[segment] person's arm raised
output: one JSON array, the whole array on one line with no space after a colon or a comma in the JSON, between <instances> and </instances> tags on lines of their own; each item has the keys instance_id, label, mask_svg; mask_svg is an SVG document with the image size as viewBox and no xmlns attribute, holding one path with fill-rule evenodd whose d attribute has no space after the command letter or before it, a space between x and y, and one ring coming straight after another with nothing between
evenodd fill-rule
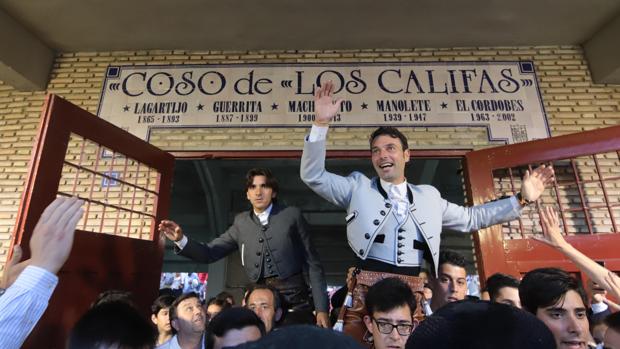
<instances>
[{"instance_id":1,"label":"person's arm raised","mask_svg":"<svg viewBox=\"0 0 620 349\"><path fill-rule=\"evenodd\" d=\"M611 294L617 299L620 299L620 278L615 274L588 257L579 251L567 242L562 235L557 214L551 206L546 206L541 212L541 223L543 227L544 237L534 237L534 239L554 248L563 254L570 260L593 281L597 283Z\"/></svg>"},{"instance_id":2,"label":"person's arm raised","mask_svg":"<svg viewBox=\"0 0 620 349\"><path fill-rule=\"evenodd\" d=\"M332 80L326 82L321 86L316 89L314 97L315 109L315 116L314 125L321 127L327 127L335 115L337 114L343 100L341 99L334 99L333 94L334 86Z\"/></svg>"},{"instance_id":3,"label":"person's arm raised","mask_svg":"<svg viewBox=\"0 0 620 349\"><path fill-rule=\"evenodd\" d=\"M520 193L521 197L521 205L523 205L537 200L542 194L547 186L554 182L554 171L552 166L541 165L531 172L527 170L522 180L522 184Z\"/></svg>"},{"instance_id":4,"label":"person's arm raised","mask_svg":"<svg viewBox=\"0 0 620 349\"><path fill-rule=\"evenodd\" d=\"M46 208L34 229L30 242L31 258L30 265L40 267L56 274L60 269L67 259L71 251L77 224L83 213L82 207L83 201L73 198L57 198Z\"/></svg>"},{"instance_id":5,"label":"person's arm raised","mask_svg":"<svg viewBox=\"0 0 620 349\"><path fill-rule=\"evenodd\" d=\"M69 256L72 248L76 226L83 213L82 206L83 202L75 198L60 198L56 199L45 209L33 231L30 241L31 258L20 263L21 250L18 246L14 251L14 255L9 264L10 270L4 271L10 275L5 279L6 292L0 298L0 347L4 349L20 348L23 343L46 309L50 298L58 282L56 275Z\"/></svg>"}]
</instances>

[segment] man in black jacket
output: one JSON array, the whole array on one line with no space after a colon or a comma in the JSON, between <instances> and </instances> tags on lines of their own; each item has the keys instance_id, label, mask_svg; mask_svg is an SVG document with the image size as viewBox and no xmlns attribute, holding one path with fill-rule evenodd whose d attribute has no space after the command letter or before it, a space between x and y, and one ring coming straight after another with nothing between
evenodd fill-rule
<instances>
[{"instance_id":1,"label":"man in black jacket","mask_svg":"<svg viewBox=\"0 0 620 349\"><path fill-rule=\"evenodd\" d=\"M317 324L322 327L329 327L328 312L328 302L324 273L317 253L311 241L307 223L298 208L279 205L275 201L278 191L278 182L268 169L251 169L246 176L246 192L253 209L237 214L231 227L221 235L207 244L199 243L184 236L180 227L174 221L162 221L159 226L160 232L175 243L175 252L202 263L212 263L239 249L241 253L242 264L250 280L254 282L272 285L279 291L294 311L311 310L312 306L309 302L308 286L303 275L304 271L308 273L315 307Z\"/></svg>"}]
</instances>

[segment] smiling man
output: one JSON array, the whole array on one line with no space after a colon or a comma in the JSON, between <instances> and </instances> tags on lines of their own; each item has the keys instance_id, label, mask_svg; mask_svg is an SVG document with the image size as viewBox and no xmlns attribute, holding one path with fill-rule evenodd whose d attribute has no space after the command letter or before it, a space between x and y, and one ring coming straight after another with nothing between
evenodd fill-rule
<instances>
[{"instance_id":1,"label":"smiling man","mask_svg":"<svg viewBox=\"0 0 620 349\"><path fill-rule=\"evenodd\" d=\"M287 207L277 203L278 185L277 180L268 169L254 168L246 174L246 196L252 206L251 210L240 213L235 218L231 227L221 235L207 244L198 243L184 235L180 227L174 221L162 221L159 226L160 231L175 243L175 252L202 263L212 263L230 254L236 250L240 250L242 264L250 280L255 283L271 285L280 291L293 312L307 313L312 320L312 309L316 310L316 323L322 327L329 327L327 289L323 269L308 230L308 226L299 209L295 207ZM308 274L312 291L312 298L305 280L304 273Z\"/></svg>"},{"instance_id":2,"label":"smiling man","mask_svg":"<svg viewBox=\"0 0 620 349\"><path fill-rule=\"evenodd\" d=\"M369 137L371 161L377 176L370 179L360 172L354 172L345 177L329 172L325 169L326 141L330 123L339 112L342 100L333 98L336 87L329 80L314 90L315 118L311 129L305 140L300 169L301 179L316 193L328 201L346 210L347 237L349 245L357 257L357 268L361 270L360 277L368 271L417 277L425 260L431 265L433 273L437 276L442 229L470 232L518 218L524 206L540 197L546 186L553 182L553 168L542 165L531 172L527 171L522 181L521 191L515 196L471 207L463 207L449 202L443 198L437 189L429 185L412 185L405 176L405 168L411 156L407 138L396 128L389 126L378 127ZM344 333L360 332L347 330L351 326L359 328L359 315L345 317ZM364 290L353 291L354 297L363 298ZM411 285L423 285L423 281L411 279Z\"/></svg>"},{"instance_id":3,"label":"smiling man","mask_svg":"<svg viewBox=\"0 0 620 349\"><path fill-rule=\"evenodd\" d=\"M540 268L528 272L523 278L519 287L519 294L523 309L528 311L544 322L546 326L550 329L554 336L558 349L585 349L590 336L586 304L588 304L585 292L579 281L566 272L556 268Z\"/></svg>"},{"instance_id":4,"label":"smiling man","mask_svg":"<svg viewBox=\"0 0 620 349\"><path fill-rule=\"evenodd\" d=\"M489 226L518 218L524 205L536 200L553 180L553 168L542 165L524 176L520 193L511 197L484 204L466 208L444 200L437 189L428 185L412 185L405 176L405 168L411 156L407 138L396 128L388 126L379 127L369 137L371 161L377 176L371 179L356 171L345 177L328 172L325 168L326 140L330 122L338 113L342 100L333 99L334 85L330 80L316 89L314 97L316 116L313 126L305 141L300 170L301 179L320 196L338 206L346 209L347 235L348 241L359 261L358 266L363 269L418 276L424 258L431 263L433 273L437 274L440 237L443 228L465 232L475 231Z\"/></svg>"}]
</instances>

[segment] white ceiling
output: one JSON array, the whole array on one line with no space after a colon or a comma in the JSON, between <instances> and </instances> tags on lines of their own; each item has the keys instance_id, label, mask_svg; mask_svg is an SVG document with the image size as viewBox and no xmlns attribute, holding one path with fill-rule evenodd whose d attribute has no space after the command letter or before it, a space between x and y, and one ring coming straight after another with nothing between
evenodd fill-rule
<instances>
[{"instance_id":1,"label":"white ceiling","mask_svg":"<svg viewBox=\"0 0 620 349\"><path fill-rule=\"evenodd\" d=\"M615 19L620 11L620 0L385 0L317 0L309 1L293 0L227 1L197 0L0 0L0 9L39 42L53 52L104 51L154 49L208 50L335 49L396 48L440 48L478 46L553 45L578 45L586 43L607 24ZM19 43L7 48L0 41L0 48L15 50Z\"/></svg>"},{"instance_id":2,"label":"white ceiling","mask_svg":"<svg viewBox=\"0 0 620 349\"><path fill-rule=\"evenodd\" d=\"M339 0L331 1L271 0L251 1L229 0L224 1L200 0L81 0L0 0L0 7L52 49L58 51L97 51L151 49L181 49L200 50L223 49L241 50L256 49L326 49L440 47L582 44L620 11L620 1L614 0L417 0Z\"/></svg>"}]
</instances>

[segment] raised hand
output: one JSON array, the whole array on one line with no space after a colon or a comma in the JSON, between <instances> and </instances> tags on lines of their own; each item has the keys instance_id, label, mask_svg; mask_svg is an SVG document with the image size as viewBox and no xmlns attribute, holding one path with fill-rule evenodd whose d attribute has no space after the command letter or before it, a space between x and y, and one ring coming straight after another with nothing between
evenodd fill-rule
<instances>
[{"instance_id":1,"label":"raised hand","mask_svg":"<svg viewBox=\"0 0 620 349\"><path fill-rule=\"evenodd\" d=\"M523 178L521 190L521 194L524 199L531 201L536 201L544 191L545 187L553 183L554 177L554 171L552 166L541 165L535 169L531 173L528 169Z\"/></svg>"},{"instance_id":2,"label":"raised hand","mask_svg":"<svg viewBox=\"0 0 620 349\"><path fill-rule=\"evenodd\" d=\"M52 202L44 211L35 227L29 244L31 253L30 265L41 267L53 273L57 273L60 269L67 259L71 251L77 224L83 213L82 206L84 202L74 197L70 198L59 197Z\"/></svg>"},{"instance_id":3,"label":"raised hand","mask_svg":"<svg viewBox=\"0 0 620 349\"><path fill-rule=\"evenodd\" d=\"M183 232L179 225L173 221L167 220L163 220L159 225L159 231L165 235L168 239L174 242L180 241L183 237Z\"/></svg>"},{"instance_id":4,"label":"raised hand","mask_svg":"<svg viewBox=\"0 0 620 349\"><path fill-rule=\"evenodd\" d=\"M314 95L315 111L316 114L314 124L318 126L327 126L332 119L338 112L342 103L342 99L334 100L332 95L334 87L333 83L331 80L322 84L322 86L317 88Z\"/></svg>"},{"instance_id":5,"label":"raised hand","mask_svg":"<svg viewBox=\"0 0 620 349\"><path fill-rule=\"evenodd\" d=\"M544 237L534 237L534 239L555 248L564 255L571 261L594 282L612 295L615 299L620 299L620 278L614 272L610 271L579 251L568 243L561 234L558 217L554 210L550 207L545 207L541 212L541 223L544 228ZM615 304L602 300L612 307ZM620 311L620 305L616 308Z\"/></svg>"},{"instance_id":6,"label":"raised hand","mask_svg":"<svg viewBox=\"0 0 620 349\"><path fill-rule=\"evenodd\" d=\"M554 248L559 249L563 248L568 244L564 238L562 234L560 229L558 216L554 209L550 206L545 206L540 213L540 221L543 228L544 237L536 236L533 238L536 240L546 244Z\"/></svg>"}]
</instances>

